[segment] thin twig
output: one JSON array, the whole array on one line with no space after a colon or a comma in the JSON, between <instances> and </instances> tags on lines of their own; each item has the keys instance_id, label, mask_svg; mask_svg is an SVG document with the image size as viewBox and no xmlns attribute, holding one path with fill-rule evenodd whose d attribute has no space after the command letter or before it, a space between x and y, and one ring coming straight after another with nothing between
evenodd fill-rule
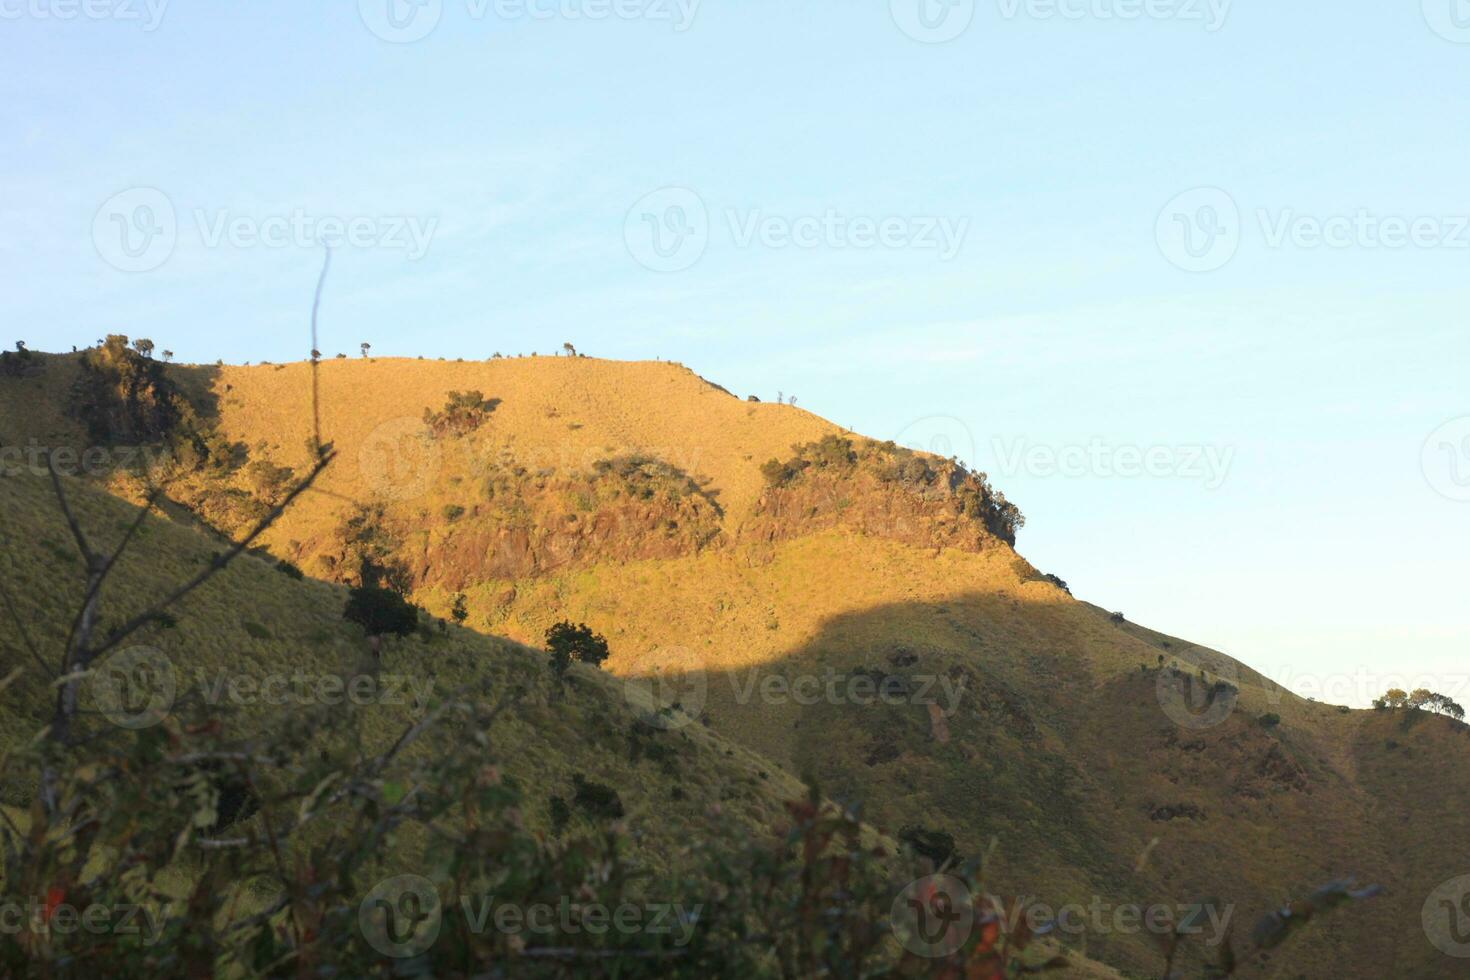
<instances>
[{"instance_id":1,"label":"thin twig","mask_svg":"<svg viewBox=\"0 0 1470 980\"><path fill-rule=\"evenodd\" d=\"M46 454L48 472L62 512L83 559L90 569L95 559L95 556L70 506L50 452Z\"/></svg>"},{"instance_id":2,"label":"thin twig","mask_svg":"<svg viewBox=\"0 0 1470 980\"><path fill-rule=\"evenodd\" d=\"M156 620L161 613L200 587L230 564L279 519L292 502L311 485L335 457L335 453L326 453L320 457L316 465L303 481L296 486L279 505L263 518L245 538L235 544L221 557L211 562L210 566L170 594L150 609L136 616L110 635L109 639L95 650L89 651L86 660L90 662L114 648L138 629Z\"/></svg>"},{"instance_id":3,"label":"thin twig","mask_svg":"<svg viewBox=\"0 0 1470 980\"><path fill-rule=\"evenodd\" d=\"M158 500L164 494L164 486L159 486L152 489L148 495L142 508L130 524L119 544L96 575L92 579L71 626L64 649L70 651L86 614L87 608L100 591L102 585L132 541Z\"/></svg>"}]
</instances>

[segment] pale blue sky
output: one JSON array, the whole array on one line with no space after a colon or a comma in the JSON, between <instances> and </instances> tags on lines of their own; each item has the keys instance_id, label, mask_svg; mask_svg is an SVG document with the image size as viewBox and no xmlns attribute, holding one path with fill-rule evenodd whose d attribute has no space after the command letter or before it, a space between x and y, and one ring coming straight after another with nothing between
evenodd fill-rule
<instances>
[{"instance_id":1,"label":"pale blue sky","mask_svg":"<svg viewBox=\"0 0 1470 980\"><path fill-rule=\"evenodd\" d=\"M1470 12L1460 0L1325 3L1063 0L1066 17L1042 0L923 0L943 43L925 43L913 1L440 0L396 8L408 29L435 28L414 43L384 41L386 0L223 3L98 0L0 0L0 209L0 309L13 334L40 349L69 349L110 331L149 336L187 361L299 358L320 254L308 229L267 247L247 236L297 215L360 222L364 244L339 247L323 313L323 350L474 358L575 344L598 357L677 359L739 394L797 394L799 405L869 435L954 444L1028 513L1019 550L1085 597L1152 626L1220 647L1298 689L1329 676L1358 704L1392 680L1422 680L1470 697L1464 568L1470 504L1470 408L1470 100ZM670 259L650 252L643 216L695 232ZM891 245L862 248L846 223L898 219ZM1112 477L1099 467L1157 446L1155 475ZM136 239L138 257L120 252L121 221L158 228L171 216L174 238ZM1341 216L1336 247L1313 241L1313 227ZM814 248L779 243L790 226L817 231ZM1417 242L1389 249L1397 218ZM956 254L926 246L948 227ZM558 11L630 13L578 19ZM1105 19L1138 8L1160 16Z\"/></svg>"}]
</instances>

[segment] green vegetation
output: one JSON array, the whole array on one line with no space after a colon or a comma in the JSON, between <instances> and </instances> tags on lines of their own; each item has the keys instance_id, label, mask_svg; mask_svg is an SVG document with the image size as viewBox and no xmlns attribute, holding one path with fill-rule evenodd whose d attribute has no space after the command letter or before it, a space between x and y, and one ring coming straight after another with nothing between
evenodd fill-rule
<instances>
[{"instance_id":1,"label":"green vegetation","mask_svg":"<svg viewBox=\"0 0 1470 980\"><path fill-rule=\"evenodd\" d=\"M551 655L550 664L557 677L563 678L574 660L597 668L610 656L606 639L599 634L595 634L586 624L573 624L567 620L555 624L547 630L545 641Z\"/></svg>"},{"instance_id":2,"label":"green vegetation","mask_svg":"<svg viewBox=\"0 0 1470 980\"><path fill-rule=\"evenodd\" d=\"M943 460L901 447L892 442L863 441L860 445L845 436L828 435L819 440L793 446L794 455L784 461L773 457L760 467L767 486L776 490L792 486L814 474L843 481L858 472L870 476L879 486L893 486L919 499L944 501L953 513L982 523L989 533L1012 546L1025 520L1018 508L991 487L985 474L970 471L955 460Z\"/></svg>"},{"instance_id":3,"label":"green vegetation","mask_svg":"<svg viewBox=\"0 0 1470 980\"><path fill-rule=\"evenodd\" d=\"M455 392L450 393L444 408L437 412L425 410L423 420L426 426L437 436L465 437L480 428L488 419L499 403L498 399L485 399L481 391Z\"/></svg>"},{"instance_id":4,"label":"green vegetation","mask_svg":"<svg viewBox=\"0 0 1470 980\"><path fill-rule=\"evenodd\" d=\"M364 585L351 589L343 615L344 620L360 625L369 638L410 635L417 627L419 610L393 590L370 585Z\"/></svg>"}]
</instances>

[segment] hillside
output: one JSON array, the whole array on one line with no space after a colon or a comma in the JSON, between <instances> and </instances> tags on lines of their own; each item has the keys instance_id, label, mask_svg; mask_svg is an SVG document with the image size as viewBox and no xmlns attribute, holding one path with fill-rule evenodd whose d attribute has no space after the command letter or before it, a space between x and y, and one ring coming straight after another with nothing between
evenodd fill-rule
<instances>
[{"instance_id":1,"label":"hillside","mask_svg":"<svg viewBox=\"0 0 1470 980\"><path fill-rule=\"evenodd\" d=\"M405 642L395 653L419 671L452 675L534 661L525 649L561 618L584 621L611 641L609 672L653 690L700 720L663 734L680 745L682 779L697 771L701 790L671 809L665 777L594 740L554 737L582 723L551 702L530 707L514 728L524 779L560 784L575 770L602 773L659 832L694 833L708 804L737 797L753 825L765 821L810 773L832 798L861 800L874 824L950 835L961 853L984 856L997 887L1049 904L1176 906L1213 894L1232 908L1237 934L1282 902L1345 875L1384 886L1385 895L1317 925L1253 970L1271 977L1455 976L1458 964L1432 947L1419 924L1422 902L1439 883L1464 872L1444 846L1469 819L1460 804L1470 793L1467 728L1442 718L1340 709L1296 698L1226 655L1150 631L1074 598L1016 553L1003 497L945 462L872 443L791 406L745 402L678 365L541 357L458 363L393 359L329 360L319 365L320 428L340 459L264 539L265 549L307 572L302 584L251 558L232 588L263 598L257 613L200 595L176 638L205 657L340 663L351 643L339 619L343 585L387 574L440 617L461 605L467 628ZM174 517L231 533L272 491L281 467L300 473L312 459L311 367L303 364L168 368L168 373L251 466L197 475L174 493ZM6 540L6 572L24 583L31 617L55 620L66 585L64 538L38 480L0 480L8 512L43 530ZM36 377L0 379L0 440L86 447L90 443L66 408L79 366L76 357L53 357ZM1162 965L1156 939L1137 929L1086 929L1067 943L1129 975L1150 975ZM129 582L186 566L213 547L200 530L162 529ZM615 732L633 721L626 701L611 693L590 712ZM17 720L39 692L13 688L6 716ZM117 523L119 505L99 497L88 503L100 523ZM479 393L451 411L452 393Z\"/></svg>"}]
</instances>

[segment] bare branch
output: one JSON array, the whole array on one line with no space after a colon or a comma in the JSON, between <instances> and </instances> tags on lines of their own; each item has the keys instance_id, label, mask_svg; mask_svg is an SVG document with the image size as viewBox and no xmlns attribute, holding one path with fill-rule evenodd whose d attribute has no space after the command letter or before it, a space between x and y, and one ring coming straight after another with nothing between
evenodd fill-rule
<instances>
[{"instance_id":1,"label":"bare branch","mask_svg":"<svg viewBox=\"0 0 1470 980\"><path fill-rule=\"evenodd\" d=\"M150 491L143 506L129 526L120 542L105 563L92 578L71 626L64 650L70 651L85 618L89 606L99 593L103 584L125 551L155 505L164 492L164 486L160 485ZM84 638L84 645L90 639Z\"/></svg>"},{"instance_id":2,"label":"bare branch","mask_svg":"<svg viewBox=\"0 0 1470 980\"><path fill-rule=\"evenodd\" d=\"M229 565L280 518L285 511L298 496L309 488L335 457L335 452L325 452L310 473L240 541L235 544L222 556L212 561L209 567L181 586L151 608L131 619L110 636L101 646L85 654L85 661L89 662L111 650L140 628L154 621L167 609L200 587Z\"/></svg>"},{"instance_id":3,"label":"bare branch","mask_svg":"<svg viewBox=\"0 0 1470 980\"><path fill-rule=\"evenodd\" d=\"M96 558L71 508L50 453L46 454L48 472L61 510L84 561L90 569Z\"/></svg>"}]
</instances>

